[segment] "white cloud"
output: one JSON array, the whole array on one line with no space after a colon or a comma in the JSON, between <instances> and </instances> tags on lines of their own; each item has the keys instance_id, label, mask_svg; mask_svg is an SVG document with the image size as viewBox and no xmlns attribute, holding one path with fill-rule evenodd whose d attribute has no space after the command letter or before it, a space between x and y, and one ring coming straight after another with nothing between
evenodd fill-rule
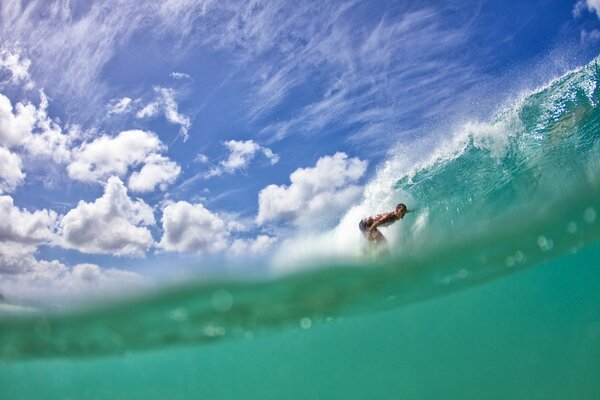
<instances>
[{"instance_id":1,"label":"white cloud","mask_svg":"<svg viewBox=\"0 0 600 400\"><path fill-rule=\"evenodd\" d=\"M114 269L104 269L92 264L80 264L69 267L56 260L50 261L36 259L35 254L39 245L58 245L59 239L56 235L55 228L58 217L54 211L45 210L28 211L14 206L11 196L0 196L0 277L0 291L8 300L29 300L46 298L50 296L84 296L88 297L127 288L147 286L147 280L139 275L131 272Z\"/></svg>"},{"instance_id":2,"label":"white cloud","mask_svg":"<svg viewBox=\"0 0 600 400\"><path fill-rule=\"evenodd\" d=\"M136 118L147 118L155 116L162 111L166 119L171 123L180 126L180 134L183 138L184 142L189 138L189 130L191 126L191 122L189 117L183 114L180 114L178 110L178 105L175 99L175 92L173 89L160 87L155 87L154 90L158 94L158 98L144 107L136 113Z\"/></svg>"},{"instance_id":3,"label":"white cloud","mask_svg":"<svg viewBox=\"0 0 600 400\"><path fill-rule=\"evenodd\" d=\"M255 238L247 240L241 239L237 239L232 242L230 249L232 254L236 256L247 256L264 254L268 250L277 242L277 239L274 237L266 235L260 235Z\"/></svg>"},{"instance_id":4,"label":"white cloud","mask_svg":"<svg viewBox=\"0 0 600 400\"><path fill-rule=\"evenodd\" d=\"M170 75L172 78L180 80L181 79L191 79L191 76L188 74L180 72L172 72Z\"/></svg>"},{"instance_id":5,"label":"white cloud","mask_svg":"<svg viewBox=\"0 0 600 400\"><path fill-rule=\"evenodd\" d=\"M160 104L157 102L152 102L143 107L143 108L136 113L136 117L141 119L142 118L147 118L152 117L158 114Z\"/></svg>"},{"instance_id":6,"label":"white cloud","mask_svg":"<svg viewBox=\"0 0 600 400\"><path fill-rule=\"evenodd\" d=\"M4 192L11 192L15 190L15 188L23 182L25 175L22 171L22 163L20 157L17 155L12 153L4 147L0 146L0 195Z\"/></svg>"},{"instance_id":7,"label":"white cloud","mask_svg":"<svg viewBox=\"0 0 600 400\"><path fill-rule=\"evenodd\" d=\"M154 133L138 130L122 131L115 137L104 135L91 142L82 144L73 154L73 160L67 167L69 176L77 181L92 182L111 175L124 176L130 167L142 164L148 156L164 149L164 145Z\"/></svg>"},{"instance_id":8,"label":"white cloud","mask_svg":"<svg viewBox=\"0 0 600 400\"><path fill-rule=\"evenodd\" d=\"M123 114L129 112L132 104L132 99L128 97L123 97L123 98L110 102L107 108L107 113L109 116L115 114L120 115L118 114Z\"/></svg>"},{"instance_id":9,"label":"white cloud","mask_svg":"<svg viewBox=\"0 0 600 400\"><path fill-rule=\"evenodd\" d=\"M37 210L32 213L26 210L22 210L15 206L12 197L4 195L0 197L0 219L2 222L0 225L0 242L12 242L27 245L46 243L50 242L53 237L53 230L57 217L55 211L41 210Z\"/></svg>"},{"instance_id":10,"label":"white cloud","mask_svg":"<svg viewBox=\"0 0 600 400\"><path fill-rule=\"evenodd\" d=\"M0 144L10 148L19 148L33 156L53 160L58 163L65 163L69 161L71 156L70 149L71 137L62 133L62 128L47 115L48 99L42 90L40 96L41 100L38 108L29 103L17 103L14 108L7 97L0 94Z\"/></svg>"},{"instance_id":11,"label":"white cloud","mask_svg":"<svg viewBox=\"0 0 600 400\"><path fill-rule=\"evenodd\" d=\"M4 48L0 50L0 83L23 84L26 89L32 89L34 86L29 73L29 68L32 62L27 58L22 56L19 51L14 51Z\"/></svg>"},{"instance_id":12,"label":"white cloud","mask_svg":"<svg viewBox=\"0 0 600 400\"><path fill-rule=\"evenodd\" d=\"M241 141L232 140L224 142L224 146L230 151L230 153L227 159L220 162L219 165L210 170L207 176L209 177L222 175L224 173L233 174L235 171L246 168L255 157L257 152L261 151L269 160L272 165L279 161L279 157L268 148L262 147L252 140Z\"/></svg>"},{"instance_id":13,"label":"white cloud","mask_svg":"<svg viewBox=\"0 0 600 400\"><path fill-rule=\"evenodd\" d=\"M582 15L583 11L587 9L587 11L591 12L595 12L599 19L600 17L600 0L579 0L576 4L573 10L573 15L577 17Z\"/></svg>"},{"instance_id":14,"label":"white cloud","mask_svg":"<svg viewBox=\"0 0 600 400\"><path fill-rule=\"evenodd\" d=\"M37 109L31 104L17 103L14 109L10 100L5 96L0 93L0 144L10 148L22 145L24 139L30 136L37 120Z\"/></svg>"},{"instance_id":15,"label":"white cloud","mask_svg":"<svg viewBox=\"0 0 600 400\"><path fill-rule=\"evenodd\" d=\"M198 153L194 159L194 162L197 162L203 164L208 162L209 161L208 157L204 154L200 153Z\"/></svg>"},{"instance_id":16,"label":"white cloud","mask_svg":"<svg viewBox=\"0 0 600 400\"><path fill-rule=\"evenodd\" d=\"M362 192L362 187L355 185L365 173L368 163L357 158L350 158L344 153L339 152L332 156L326 156L319 159L314 167L297 169L290 176L291 185L270 185L259 192L259 211L256 219L257 223L262 224L271 221L284 220L300 225L331 223L358 199Z\"/></svg>"},{"instance_id":17,"label":"white cloud","mask_svg":"<svg viewBox=\"0 0 600 400\"><path fill-rule=\"evenodd\" d=\"M227 245L227 238L228 234L225 222L217 215L209 211L201 204L192 204L185 201L178 201L180 202L168 204L163 210L162 225L164 233L158 247L168 251L189 252L201 253L207 251L216 251L223 250Z\"/></svg>"},{"instance_id":18,"label":"white cloud","mask_svg":"<svg viewBox=\"0 0 600 400\"><path fill-rule=\"evenodd\" d=\"M139 172L135 172L129 177L128 186L132 191L139 192L148 192L153 191L157 186L164 191L168 185L174 182L181 172L180 166L176 163L163 156L156 154L152 154L145 159L145 164Z\"/></svg>"},{"instance_id":19,"label":"white cloud","mask_svg":"<svg viewBox=\"0 0 600 400\"><path fill-rule=\"evenodd\" d=\"M60 221L63 247L76 249L84 253L100 253L118 255L143 256L153 243L151 232L145 227L155 223L152 209L142 200L133 200L127 195L127 190L120 179L116 177L111 177L106 184L103 196L90 203L80 201L76 208L69 211Z\"/></svg>"},{"instance_id":20,"label":"white cloud","mask_svg":"<svg viewBox=\"0 0 600 400\"><path fill-rule=\"evenodd\" d=\"M32 252L24 252L18 259L19 269L10 273L1 274L0 285L0 291L9 302L43 302L44 307L53 304L56 305L69 304L73 299L82 298L89 300L110 295L113 299L117 295L131 294L134 289L140 289L148 287L150 283L148 279L136 273L112 268L104 269L94 264L87 263L68 266L56 260L50 261L36 259ZM0 242L0 264L4 265L5 260L11 261Z\"/></svg>"},{"instance_id":21,"label":"white cloud","mask_svg":"<svg viewBox=\"0 0 600 400\"><path fill-rule=\"evenodd\" d=\"M47 96L41 90L40 95L41 99L37 114L36 128L33 133L25 138L23 144L26 151L34 156L53 160L57 163L66 163L70 161L71 157L71 152L70 148L72 137L63 133L60 125L52 120L47 114L47 110L49 103Z\"/></svg>"}]
</instances>

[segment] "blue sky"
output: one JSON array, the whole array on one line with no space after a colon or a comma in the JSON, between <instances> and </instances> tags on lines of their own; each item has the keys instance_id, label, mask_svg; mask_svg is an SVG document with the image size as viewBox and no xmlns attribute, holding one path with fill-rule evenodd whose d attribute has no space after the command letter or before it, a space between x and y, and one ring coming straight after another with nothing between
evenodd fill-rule
<instances>
[{"instance_id":1,"label":"blue sky","mask_svg":"<svg viewBox=\"0 0 600 400\"><path fill-rule=\"evenodd\" d=\"M0 292L14 298L39 298L51 293L72 296L147 284L185 272L204 273L226 270L237 274L264 269L286 239L334 229L352 207L365 203L365 187L391 158L415 159L426 154L464 122L488 120L503 104L596 56L600 47L599 1L337 1L325 2L172 0L152 3L132 1L9 1L0 4ZM359 210L368 213L389 205L385 201Z\"/></svg>"}]
</instances>

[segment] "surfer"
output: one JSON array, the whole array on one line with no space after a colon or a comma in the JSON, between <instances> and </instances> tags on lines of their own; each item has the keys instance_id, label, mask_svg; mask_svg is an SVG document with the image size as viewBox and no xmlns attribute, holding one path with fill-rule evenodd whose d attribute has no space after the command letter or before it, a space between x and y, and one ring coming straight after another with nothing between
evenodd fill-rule
<instances>
[{"instance_id":1,"label":"surfer","mask_svg":"<svg viewBox=\"0 0 600 400\"><path fill-rule=\"evenodd\" d=\"M386 241L384 235L376 228L388 226L403 218L408 211L406 205L400 202L396 207L395 211L393 211L368 217L363 219L359 223L359 228L367 240L375 244L385 243Z\"/></svg>"}]
</instances>

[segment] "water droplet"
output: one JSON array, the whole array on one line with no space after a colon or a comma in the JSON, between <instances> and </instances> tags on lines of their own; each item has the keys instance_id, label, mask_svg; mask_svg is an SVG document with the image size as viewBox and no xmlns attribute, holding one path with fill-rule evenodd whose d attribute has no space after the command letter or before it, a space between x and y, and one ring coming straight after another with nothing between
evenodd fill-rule
<instances>
[{"instance_id":1,"label":"water droplet","mask_svg":"<svg viewBox=\"0 0 600 400\"><path fill-rule=\"evenodd\" d=\"M508 256L505 261L505 265L508 267L513 267L515 264L515 260L513 256Z\"/></svg>"},{"instance_id":2,"label":"water droplet","mask_svg":"<svg viewBox=\"0 0 600 400\"><path fill-rule=\"evenodd\" d=\"M232 307L233 303L233 298L232 294L227 291L223 289L221 289L214 292L211 298L211 303L215 309L220 312L225 312L229 311Z\"/></svg>"},{"instance_id":3,"label":"water droplet","mask_svg":"<svg viewBox=\"0 0 600 400\"><path fill-rule=\"evenodd\" d=\"M188 318L188 311L184 308L179 308L172 310L169 314L169 318L177 322L182 322L187 320Z\"/></svg>"},{"instance_id":4,"label":"water droplet","mask_svg":"<svg viewBox=\"0 0 600 400\"><path fill-rule=\"evenodd\" d=\"M203 331L206 336L213 337L218 336L222 336L226 334L225 328L215 325L209 324L204 326Z\"/></svg>"},{"instance_id":5,"label":"water droplet","mask_svg":"<svg viewBox=\"0 0 600 400\"><path fill-rule=\"evenodd\" d=\"M538 245L542 251L549 251L553 248L554 244L552 240L547 238L543 236L539 236L537 240Z\"/></svg>"},{"instance_id":6,"label":"water droplet","mask_svg":"<svg viewBox=\"0 0 600 400\"><path fill-rule=\"evenodd\" d=\"M518 250L519 251L516 251L514 255L516 262L521 263L521 264L526 262L526 257L524 253L522 251Z\"/></svg>"},{"instance_id":7,"label":"water droplet","mask_svg":"<svg viewBox=\"0 0 600 400\"><path fill-rule=\"evenodd\" d=\"M590 207L584 211L584 219L586 223L592 224L594 223L597 217L597 214L594 208Z\"/></svg>"},{"instance_id":8,"label":"water droplet","mask_svg":"<svg viewBox=\"0 0 600 400\"><path fill-rule=\"evenodd\" d=\"M311 318L305 317L300 320L300 324L301 328L306 330L307 329L311 328L312 324Z\"/></svg>"}]
</instances>

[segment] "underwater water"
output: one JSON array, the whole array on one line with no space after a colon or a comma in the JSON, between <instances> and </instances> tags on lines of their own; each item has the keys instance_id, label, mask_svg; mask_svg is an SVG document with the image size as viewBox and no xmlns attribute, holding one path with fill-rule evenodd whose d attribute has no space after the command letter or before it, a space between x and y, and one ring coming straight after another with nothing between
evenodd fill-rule
<instances>
[{"instance_id":1,"label":"underwater water","mask_svg":"<svg viewBox=\"0 0 600 400\"><path fill-rule=\"evenodd\" d=\"M415 213L394 227L401 250L386 257L356 257L323 262L310 269L270 279L192 283L116 303L65 312L0 313L0 399L104 399L159 398L182 399L210 396L221 399L258 398L397 399L401 398L600 399L600 157L600 68L595 61L516 101L487 123L468 124L430 159L399 175L388 191L409 199Z\"/></svg>"}]
</instances>

